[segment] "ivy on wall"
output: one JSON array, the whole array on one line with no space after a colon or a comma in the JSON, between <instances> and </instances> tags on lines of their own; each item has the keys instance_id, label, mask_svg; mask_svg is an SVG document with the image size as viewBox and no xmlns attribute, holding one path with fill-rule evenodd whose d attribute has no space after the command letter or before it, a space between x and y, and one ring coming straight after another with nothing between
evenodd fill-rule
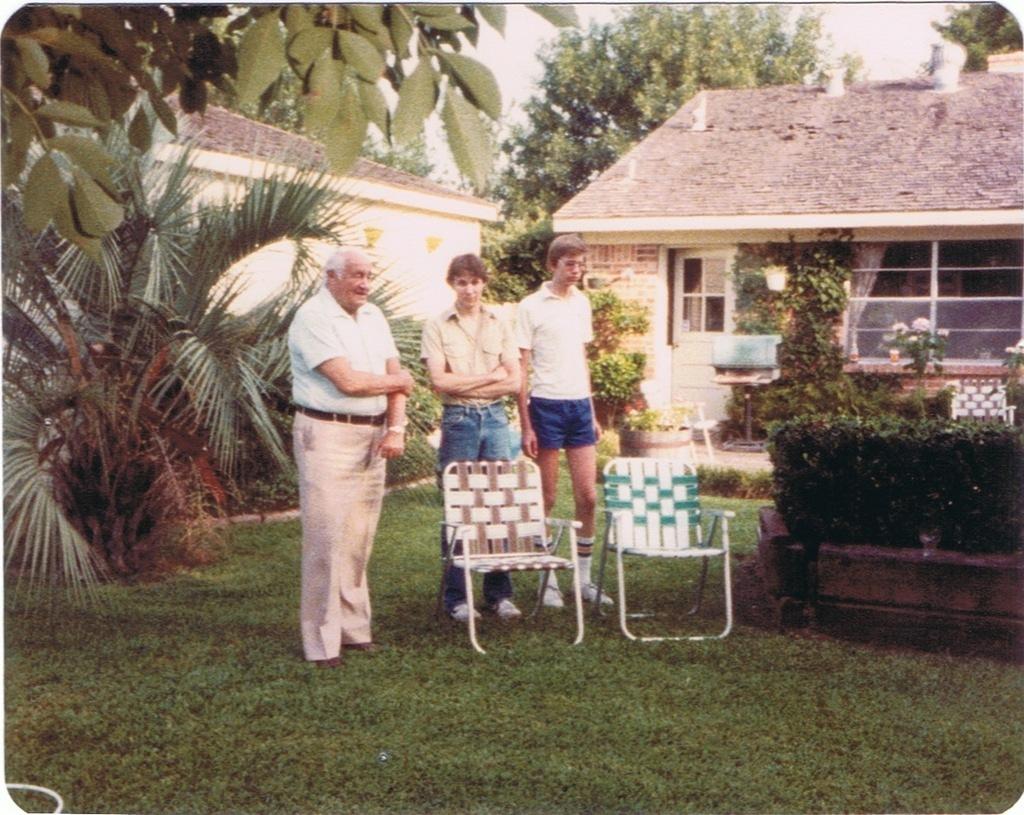
<instances>
[{"instance_id":1,"label":"ivy on wall","mask_svg":"<svg viewBox=\"0 0 1024 815\"><path fill-rule=\"evenodd\" d=\"M741 247L733 266L733 276L737 294L737 330L741 333L782 333L783 339L779 349L779 359L783 380L795 382L818 381L841 377L843 354L835 336L847 304L846 284L850 277L851 259L850 232L837 233L822 233L818 241L800 244L791 238L787 244L746 245ZM771 265L786 266L788 276L785 291L769 292L764 281L764 268Z\"/></svg>"}]
</instances>

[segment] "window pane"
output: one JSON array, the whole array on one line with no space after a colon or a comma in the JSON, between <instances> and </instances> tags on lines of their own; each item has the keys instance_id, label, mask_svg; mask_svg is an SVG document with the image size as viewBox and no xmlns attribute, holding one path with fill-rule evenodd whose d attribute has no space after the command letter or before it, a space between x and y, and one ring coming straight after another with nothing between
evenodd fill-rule
<instances>
[{"instance_id":1,"label":"window pane","mask_svg":"<svg viewBox=\"0 0 1024 815\"><path fill-rule=\"evenodd\" d=\"M1020 331L1022 314L1021 302L971 300L973 301L940 301L937 310L937 323L939 328L958 329L1003 329Z\"/></svg>"},{"instance_id":2,"label":"window pane","mask_svg":"<svg viewBox=\"0 0 1024 815\"><path fill-rule=\"evenodd\" d=\"M992 270L973 270L967 271L939 270L939 297L975 297L1022 296L1022 273L1020 269L996 269Z\"/></svg>"},{"instance_id":3,"label":"window pane","mask_svg":"<svg viewBox=\"0 0 1024 815\"><path fill-rule=\"evenodd\" d=\"M942 241L939 247L939 267L983 267L1020 266L1022 261L1022 242L1011 240L998 240L994 241Z\"/></svg>"},{"instance_id":4,"label":"window pane","mask_svg":"<svg viewBox=\"0 0 1024 815\"><path fill-rule=\"evenodd\" d=\"M725 283L726 263L724 259L714 258L704 260L704 293L719 294L725 292Z\"/></svg>"},{"instance_id":5,"label":"window pane","mask_svg":"<svg viewBox=\"0 0 1024 815\"><path fill-rule=\"evenodd\" d=\"M699 258L690 258L684 260L683 291L686 293L698 293L701 291L702 269L702 260Z\"/></svg>"},{"instance_id":6,"label":"window pane","mask_svg":"<svg viewBox=\"0 0 1024 815\"><path fill-rule=\"evenodd\" d=\"M945 357L949 359L964 359L1003 360L1006 356L1005 348L1016 344L1020 337L1020 330L1015 331L952 331L948 339Z\"/></svg>"},{"instance_id":7,"label":"window pane","mask_svg":"<svg viewBox=\"0 0 1024 815\"><path fill-rule=\"evenodd\" d=\"M930 293L930 271L924 270L917 270L913 271L890 271L877 273L875 281L870 294L871 297L928 297Z\"/></svg>"},{"instance_id":8,"label":"window pane","mask_svg":"<svg viewBox=\"0 0 1024 815\"><path fill-rule=\"evenodd\" d=\"M858 327L862 329L875 329L887 331L891 331L894 323L902 322L908 325L915 319L919 317L927 317L929 313L929 304L925 302L904 302L884 301L866 303L858 321Z\"/></svg>"},{"instance_id":9,"label":"window pane","mask_svg":"<svg viewBox=\"0 0 1024 815\"><path fill-rule=\"evenodd\" d=\"M915 243L891 243L886 249L881 268L891 269L896 268L931 268L931 244L927 242L917 242Z\"/></svg>"},{"instance_id":10,"label":"window pane","mask_svg":"<svg viewBox=\"0 0 1024 815\"><path fill-rule=\"evenodd\" d=\"M878 357L887 357L889 352L885 342L885 336L892 332L879 330L859 330L854 332L856 339L856 348L852 344L852 340L847 350L852 353L855 349L860 356L865 358Z\"/></svg>"},{"instance_id":11,"label":"window pane","mask_svg":"<svg viewBox=\"0 0 1024 815\"><path fill-rule=\"evenodd\" d=\"M701 297L689 296L683 298L682 331L701 331L701 326L700 313Z\"/></svg>"},{"instance_id":12,"label":"window pane","mask_svg":"<svg viewBox=\"0 0 1024 815\"><path fill-rule=\"evenodd\" d=\"M704 331L714 331L719 332L724 331L725 298L720 296L710 296L706 298L706 310L705 315L706 319Z\"/></svg>"}]
</instances>

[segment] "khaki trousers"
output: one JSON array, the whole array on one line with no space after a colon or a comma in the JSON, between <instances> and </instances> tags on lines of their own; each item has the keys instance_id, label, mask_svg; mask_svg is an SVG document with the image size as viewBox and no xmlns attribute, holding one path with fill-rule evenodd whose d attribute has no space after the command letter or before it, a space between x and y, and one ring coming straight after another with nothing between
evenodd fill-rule
<instances>
[{"instance_id":1,"label":"khaki trousers","mask_svg":"<svg viewBox=\"0 0 1024 815\"><path fill-rule=\"evenodd\" d=\"M342 644L371 642L371 609L367 579L367 567L379 518L384 490L385 460L375 453L385 428L322 421L296 413L293 426L294 453L298 469L302 534L302 564L300 620L305 659L322 660L339 656Z\"/></svg>"}]
</instances>

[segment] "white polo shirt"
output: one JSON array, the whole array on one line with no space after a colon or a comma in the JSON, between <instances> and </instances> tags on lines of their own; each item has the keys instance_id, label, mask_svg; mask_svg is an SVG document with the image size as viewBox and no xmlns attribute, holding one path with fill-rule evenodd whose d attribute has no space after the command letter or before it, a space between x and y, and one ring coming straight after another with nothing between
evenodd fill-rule
<instances>
[{"instance_id":1,"label":"white polo shirt","mask_svg":"<svg viewBox=\"0 0 1024 815\"><path fill-rule=\"evenodd\" d=\"M379 415L387 409L387 396L354 397L341 392L330 380L315 368L331 358L345 357L354 370L376 374L386 374L386 360L399 357L387 320L378 307L368 303L360 307L354 317L343 309L325 287L299 308L289 329L288 340L293 381L293 402L297 405L328 412L361 415Z\"/></svg>"},{"instance_id":2,"label":"white polo shirt","mask_svg":"<svg viewBox=\"0 0 1024 815\"><path fill-rule=\"evenodd\" d=\"M593 340L591 307L589 299L574 286L564 299L553 292L548 281L519 303L517 314L517 336L519 348L531 351L531 396L552 399L584 399L591 397L590 382L584 346Z\"/></svg>"}]
</instances>

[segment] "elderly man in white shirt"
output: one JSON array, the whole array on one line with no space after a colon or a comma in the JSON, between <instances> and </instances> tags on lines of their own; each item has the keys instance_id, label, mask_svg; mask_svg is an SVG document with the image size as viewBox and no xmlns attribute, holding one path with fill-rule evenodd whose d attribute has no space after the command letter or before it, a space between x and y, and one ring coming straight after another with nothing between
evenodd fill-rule
<instances>
[{"instance_id":1,"label":"elderly man in white shirt","mask_svg":"<svg viewBox=\"0 0 1024 815\"><path fill-rule=\"evenodd\" d=\"M298 468L302 533L301 632L305 658L323 667L341 666L343 649L372 650L371 609L366 573L383 499L386 460L404 452L405 402L413 387L413 376L401 366L390 328L380 309L367 301L374 273L369 259L357 250L338 250L326 261L324 287L298 309L288 334L295 409L293 444Z\"/></svg>"}]
</instances>

